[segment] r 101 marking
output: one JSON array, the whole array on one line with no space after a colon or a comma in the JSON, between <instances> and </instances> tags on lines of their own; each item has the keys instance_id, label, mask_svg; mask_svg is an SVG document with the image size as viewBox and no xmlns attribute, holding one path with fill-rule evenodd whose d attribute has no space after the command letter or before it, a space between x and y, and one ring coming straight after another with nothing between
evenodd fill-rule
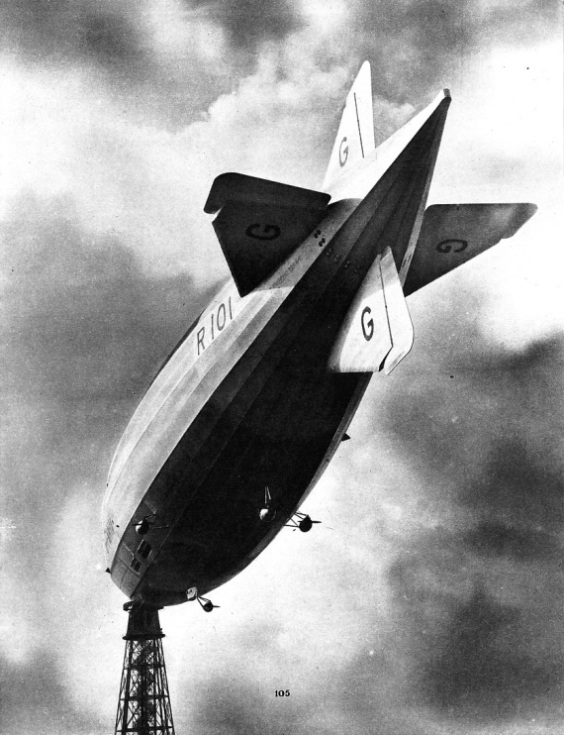
<instances>
[{"instance_id":1,"label":"r 101 marking","mask_svg":"<svg viewBox=\"0 0 564 735\"><path fill-rule=\"evenodd\" d=\"M217 309L212 312L210 316L210 329L206 335L206 326L205 324L196 332L197 352L198 356L206 349L221 331L225 328L226 324L233 319L233 315L231 297L229 297L227 303L221 302Z\"/></svg>"},{"instance_id":2,"label":"r 101 marking","mask_svg":"<svg viewBox=\"0 0 564 735\"><path fill-rule=\"evenodd\" d=\"M287 688L287 690L283 690L282 689L278 690L275 690L275 696L278 697L288 697L290 696L290 692Z\"/></svg>"}]
</instances>

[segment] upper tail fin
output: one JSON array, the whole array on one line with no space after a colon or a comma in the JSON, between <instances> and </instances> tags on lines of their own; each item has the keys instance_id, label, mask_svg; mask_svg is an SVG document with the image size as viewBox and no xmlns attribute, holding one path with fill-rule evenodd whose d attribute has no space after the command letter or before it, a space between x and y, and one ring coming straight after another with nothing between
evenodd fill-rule
<instances>
[{"instance_id":1,"label":"upper tail fin","mask_svg":"<svg viewBox=\"0 0 564 735\"><path fill-rule=\"evenodd\" d=\"M365 61L362 65L354 82L348 94L323 184L323 190L329 191L333 183L343 174L348 172L356 163L364 158L375 149L370 62Z\"/></svg>"}]
</instances>

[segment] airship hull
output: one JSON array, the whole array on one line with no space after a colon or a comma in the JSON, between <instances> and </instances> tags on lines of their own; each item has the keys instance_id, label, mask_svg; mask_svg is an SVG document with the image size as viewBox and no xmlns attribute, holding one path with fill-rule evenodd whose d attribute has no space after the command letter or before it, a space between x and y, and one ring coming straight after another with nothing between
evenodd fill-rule
<instances>
[{"instance_id":1,"label":"airship hull","mask_svg":"<svg viewBox=\"0 0 564 735\"><path fill-rule=\"evenodd\" d=\"M160 606L186 601L186 590L196 588L201 595L227 581L251 562L284 526L316 482L336 450L369 381L368 373L332 373L327 366L339 329L377 254L390 247L398 268L404 260L424 201L448 104L445 99L393 163L380 173L369 195L361 200L344 199L329 207L323 221L265 284L242 299L229 283L196 324L157 377L134 416L113 461L104 508L106 520L106 550L113 581L131 598ZM276 514L269 524L260 519L268 486Z\"/></svg>"}]
</instances>

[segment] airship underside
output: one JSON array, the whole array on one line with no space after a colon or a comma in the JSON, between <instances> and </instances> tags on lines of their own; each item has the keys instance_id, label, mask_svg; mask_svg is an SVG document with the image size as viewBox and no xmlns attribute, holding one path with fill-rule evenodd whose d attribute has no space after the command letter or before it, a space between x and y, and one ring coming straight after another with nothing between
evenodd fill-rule
<instances>
[{"instance_id":1,"label":"airship underside","mask_svg":"<svg viewBox=\"0 0 564 735\"><path fill-rule=\"evenodd\" d=\"M215 180L205 210L218 215L213 223L233 276L194 324L157 375L130 422L114 457L103 507L106 554L113 581L133 601L159 607L197 598L233 577L250 563L268 544L299 508L338 448L373 373L392 370L409 351L414 333L404 297L513 233L534 213L533 204L425 206L450 97L446 92L378 149L373 144L370 69L365 63L348 97L322 193L235 174L224 174Z\"/></svg>"}]
</instances>

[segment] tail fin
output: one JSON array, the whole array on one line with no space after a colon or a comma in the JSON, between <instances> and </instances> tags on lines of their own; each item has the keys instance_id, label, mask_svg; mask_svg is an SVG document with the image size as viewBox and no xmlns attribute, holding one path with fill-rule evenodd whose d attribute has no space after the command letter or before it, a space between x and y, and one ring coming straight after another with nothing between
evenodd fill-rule
<instances>
[{"instance_id":1,"label":"tail fin","mask_svg":"<svg viewBox=\"0 0 564 735\"><path fill-rule=\"evenodd\" d=\"M503 239L510 238L533 216L537 209L536 205L529 203L493 203L489 204L435 204L425 210L421 231L404 287L404 291L406 296L437 279L498 243Z\"/></svg>"},{"instance_id":2,"label":"tail fin","mask_svg":"<svg viewBox=\"0 0 564 735\"><path fill-rule=\"evenodd\" d=\"M343 373L378 372L383 369L387 375L398 365L409 352L413 344L414 336L413 327L392 252L389 246L377 256L365 279L357 293L338 335L329 360L329 369L334 372Z\"/></svg>"},{"instance_id":3,"label":"tail fin","mask_svg":"<svg viewBox=\"0 0 564 735\"><path fill-rule=\"evenodd\" d=\"M328 192L334 182L375 149L374 129L372 99L371 74L369 61L365 61L362 65L356 78L347 96L345 105L323 184L323 189Z\"/></svg>"}]
</instances>

